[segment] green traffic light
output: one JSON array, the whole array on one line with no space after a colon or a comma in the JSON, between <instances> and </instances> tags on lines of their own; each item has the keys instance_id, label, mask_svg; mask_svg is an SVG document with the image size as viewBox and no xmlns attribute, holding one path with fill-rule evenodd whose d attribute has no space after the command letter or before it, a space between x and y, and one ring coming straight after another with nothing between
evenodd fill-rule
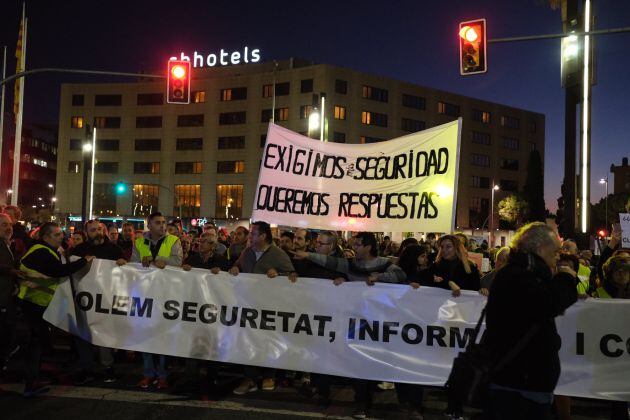
<instances>
[{"instance_id":1,"label":"green traffic light","mask_svg":"<svg viewBox=\"0 0 630 420\"><path fill-rule=\"evenodd\" d=\"M118 183L116 186L116 193L119 194L123 194L125 193L127 188L126 184L122 183Z\"/></svg>"}]
</instances>

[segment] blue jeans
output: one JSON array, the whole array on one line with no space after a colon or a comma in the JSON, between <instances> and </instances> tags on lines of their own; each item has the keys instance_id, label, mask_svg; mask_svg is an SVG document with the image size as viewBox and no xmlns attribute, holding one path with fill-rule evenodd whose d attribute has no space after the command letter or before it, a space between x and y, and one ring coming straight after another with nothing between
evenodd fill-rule
<instances>
[{"instance_id":1,"label":"blue jeans","mask_svg":"<svg viewBox=\"0 0 630 420\"><path fill-rule=\"evenodd\" d=\"M143 372L144 376L149 378L153 378L157 377L162 379L166 379L168 375L166 368L166 355L156 355L149 353L142 353L143 361ZM154 356L159 356L159 361L157 369L156 369L154 361Z\"/></svg>"}]
</instances>

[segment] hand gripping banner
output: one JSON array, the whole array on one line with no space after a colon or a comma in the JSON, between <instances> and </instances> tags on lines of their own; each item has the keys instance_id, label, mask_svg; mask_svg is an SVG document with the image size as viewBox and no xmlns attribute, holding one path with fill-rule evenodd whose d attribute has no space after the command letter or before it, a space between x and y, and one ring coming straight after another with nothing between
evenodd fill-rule
<instances>
[{"instance_id":1,"label":"hand gripping banner","mask_svg":"<svg viewBox=\"0 0 630 420\"><path fill-rule=\"evenodd\" d=\"M463 291L461 296L454 298L446 290L424 287L414 291L410 286L378 283L370 288L364 282L347 282L337 287L329 280L300 278L294 285L285 277L270 279L263 275L241 274L235 277L223 272L215 275L206 270L184 271L178 268L144 268L136 263L118 267L111 261L95 260L88 273L75 283L75 300L68 280L60 284L44 318L54 325L101 346L184 357L385 381L415 383L438 386L443 385L450 371L453 358L468 342L485 301L484 297L472 292ZM562 373L556 394L630 401L630 382L627 377L630 367L630 301L589 299L576 304L556 320L562 339Z\"/></svg>"}]
</instances>

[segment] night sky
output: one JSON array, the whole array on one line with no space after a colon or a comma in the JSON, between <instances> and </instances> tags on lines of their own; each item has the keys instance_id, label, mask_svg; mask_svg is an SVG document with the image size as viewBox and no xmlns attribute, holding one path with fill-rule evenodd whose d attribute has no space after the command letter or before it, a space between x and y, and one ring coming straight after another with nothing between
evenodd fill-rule
<instances>
[{"instance_id":1,"label":"night sky","mask_svg":"<svg viewBox=\"0 0 630 420\"><path fill-rule=\"evenodd\" d=\"M240 50L246 45L260 49L263 60L284 59L292 56L381 75L546 114L545 196L548 209L555 211L563 176L564 114L564 92L560 85L560 40L491 45L489 51L489 71L486 75L463 77L459 76L457 26L459 21L483 17L488 19L488 38L558 33L562 31L560 10L552 10L544 0L498 1L322 1L312 2L290 1L115 1L38 0L27 3L29 26L26 68L59 67L124 71L157 71L169 57L181 51L215 53L221 49ZM622 156L630 156L630 79L630 33L597 37L596 41L597 85L593 87L592 126L593 161L592 166L592 202L604 196L604 188L597 181L608 174L611 163L620 165ZM105 81L94 77L39 75L27 79L25 99L25 123L58 122L60 82ZM0 45L9 45L8 74L15 71L14 53L21 11L21 0L2 0L0 7ZM592 0L597 29L630 26L630 2L625 0ZM9 85L6 107L11 110L13 88Z\"/></svg>"}]
</instances>

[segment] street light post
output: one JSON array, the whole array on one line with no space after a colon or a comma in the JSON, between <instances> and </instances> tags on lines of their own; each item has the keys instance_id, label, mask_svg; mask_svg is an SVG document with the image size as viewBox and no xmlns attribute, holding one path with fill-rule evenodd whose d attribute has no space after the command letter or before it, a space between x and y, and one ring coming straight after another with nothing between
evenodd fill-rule
<instances>
[{"instance_id":1,"label":"street light post","mask_svg":"<svg viewBox=\"0 0 630 420\"><path fill-rule=\"evenodd\" d=\"M81 211L82 223L85 223L87 220L87 198L88 176L88 165L90 165L90 160L92 149L92 144L86 137L86 141L83 145L83 164L82 171L83 169L82 180L82 200ZM89 129L87 126L86 133L89 133Z\"/></svg>"},{"instance_id":2,"label":"street light post","mask_svg":"<svg viewBox=\"0 0 630 420\"><path fill-rule=\"evenodd\" d=\"M599 183L601 184L605 184L606 191L605 202L605 225L607 230L608 228L608 194L609 196L608 189L608 177L600 179Z\"/></svg>"},{"instance_id":3,"label":"street light post","mask_svg":"<svg viewBox=\"0 0 630 420\"><path fill-rule=\"evenodd\" d=\"M494 201L495 191L499 190L499 185L494 184L494 180L493 183L491 190L491 197L490 220L490 232L489 236L490 244L490 249L494 248Z\"/></svg>"}]
</instances>

